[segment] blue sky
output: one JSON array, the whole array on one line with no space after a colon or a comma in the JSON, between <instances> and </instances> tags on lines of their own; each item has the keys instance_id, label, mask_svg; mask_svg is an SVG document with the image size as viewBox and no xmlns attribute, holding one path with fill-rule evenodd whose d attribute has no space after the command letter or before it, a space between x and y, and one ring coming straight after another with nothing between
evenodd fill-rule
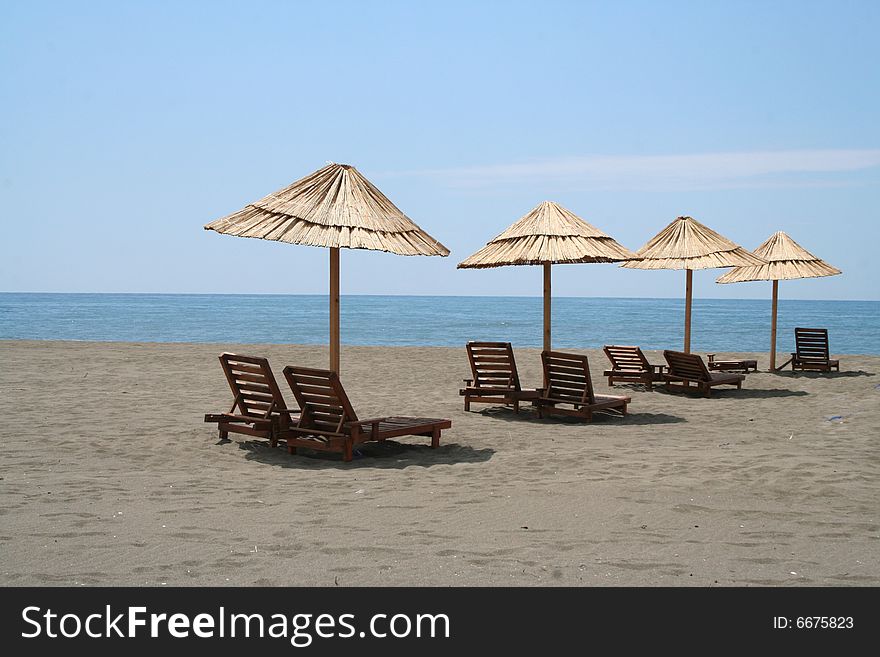
<instances>
[{"instance_id":1,"label":"blue sky","mask_svg":"<svg viewBox=\"0 0 880 657\"><path fill-rule=\"evenodd\" d=\"M88 2L3 2L0 9L0 191L3 238L0 242L0 291L323 293L327 288L327 250L228 237L202 230L202 226L333 161L354 164L416 222L453 250L449 258L406 258L373 252L343 251L342 293L387 294L541 294L539 267L457 271L454 266L544 199L555 200L635 250L678 215L690 214L750 250L779 229L845 272L842 276L784 283L786 298L880 299L875 281L880 201L880 2L790 2ZM554 293L578 296L682 296L684 273L624 270L612 265L567 265L554 268ZM720 269L695 274L696 296L767 298L770 284L715 285Z\"/></svg>"}]
</instances>

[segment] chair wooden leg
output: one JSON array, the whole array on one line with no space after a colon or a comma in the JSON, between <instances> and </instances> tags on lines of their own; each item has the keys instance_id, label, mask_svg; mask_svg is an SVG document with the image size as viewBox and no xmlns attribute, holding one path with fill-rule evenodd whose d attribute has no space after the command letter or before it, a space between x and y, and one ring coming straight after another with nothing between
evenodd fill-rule
<instances>
[{"instance_id":1,"label":"chair wooden leg","mask_svg":"<svg viewBox=\"0 0 880 657\"><path fill-rule=\"evenodd\" d=\"M464 409L466 412L470 411L470 398L466 396L465 395L464 404Z\"/></svg>"},{"instance_id":2,"label":"chair wooden leg","mask_svg":"<svg viewBox=\"0 0 880 657\"><path fill-rule=\"evenodd\" d=\"M343 461L348 462L352 461L353 457L353 445L351 439L347 439L344 443L343 450Z\"/></svg>"},{"instance_id":3,"label":"chair wooden leg","mask_svg":"<svg viewBox=\"0 0 880 657\"><path fill-rule=\"evenodd\" d=\"M434 449L438 448L440 443L441 429L437 428L433 428L431 443L431 448Z\"/></svg>"},{"instance_id":4,"label":"chair wooden leg","mask_svg":"<svg viewBox=\"0 0 880 657\"><path fill-rule=\"evenodd\" d=\"M219 439L222 440L227 440L228 438L228 431L221 429L220 428L219 433Z\"/></svg>"},{"instance_id":5,"label":"chair wooden leg","mask_svg":"<svg viewBox=\"0 0 880 657\"><path fill-rule=\"evenodd\" d=\"M293 455L297 454L297 449L289 440L287 443L287 448L288 454Z\"/></svg>"}]
</instances>

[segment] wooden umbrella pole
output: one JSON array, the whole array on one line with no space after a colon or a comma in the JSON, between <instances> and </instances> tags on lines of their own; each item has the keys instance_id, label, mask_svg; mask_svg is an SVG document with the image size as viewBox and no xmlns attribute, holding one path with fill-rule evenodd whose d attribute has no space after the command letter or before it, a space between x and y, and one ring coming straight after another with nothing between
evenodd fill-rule
<instances>
[{"instance_id":1,"label":"wooden umbrella pole","mask_svg":"<svg viewBox=\"0 0 880 657\"><path fill-rule=\"evenodd\" d=\"M779 280L772 280L772 304L771 327L770 361L770 372L775 371L776 363L777 322L778 285Z\"/></svg>"},{"instance_id":2,"label":"wooden umbrella pole","mask_svg":"<svg viewBox=\"0 0 880 657\"><path fill-rule=\"evenodd\" d=\"M336 247L330 247L330 288L329 292L330 306L330 346L329 350L330 356L329 369L339 375L340 363L340 296L339 292L340 286L340 249Z\"/></svg>"},{"instance_id":3,"label":"wooden umbrella pole","mask_svg":"<svg viewBox=\"0 0 880 657\"><path fill-rule=\"evenodd\" d=\"M551 262L543 262L543 283L544 309L543 307L544 317L543 348L545 352L551 350Z\"/></svg>"},{"instance_id":4,"label":"wooden umbrella pole","mask_svg":"<svg viewBox=\"0 0 880 657\"><path fill-rule=\"evenodd\" d=\"M692 296L692 281L693 271L687 268L686 273L686 297L685 318L684 341L684 347L683 351L686 353L690 353L691 334L691 318Z\"/></svg>"}]
</instances>

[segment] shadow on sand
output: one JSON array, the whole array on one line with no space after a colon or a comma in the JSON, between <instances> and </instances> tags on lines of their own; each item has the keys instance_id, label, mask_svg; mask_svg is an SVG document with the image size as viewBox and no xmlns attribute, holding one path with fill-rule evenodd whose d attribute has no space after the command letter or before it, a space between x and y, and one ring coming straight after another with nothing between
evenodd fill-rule
<instances>
[{"instance_id":1,"label":"shadow on sand","mask_svg":"<svg viewBox=\"0 0 880 657\"><path fill-rule=\"evenodd\" d=\"M481 409L477 414L510 422L519 422L549 424L591 424L578 418L559 416L546 417L540 420L533 408L521 408L520 413L516 415L511 408L500 406ZM617 423L624 426L681 423L688 421L684 418L663 413L630 413L624 417L614 414L598 411L593 414L592 423Z\"/></svg>"},{"instance_id":2,"label":"shadow on sand","mask_svg":"<svg viewBox=\"0 0 880 657\"><path fill-rule=\"evenodd\" d=\"M714 388L709 399L720 398L765 399L787 397L799 397L811 394L805 391L785 389L767 389L743 388L739 390L732 388ZM704 398L702 394L698 393L695 388L692 392L683 393L681 392L672 392L659 388L657 390L663 394L676 397Z\"/></svg>"},{"instance_id":3,"label":"shadow on sand","mask_svg":"<svg viewBox=\"0 0 880 657\"><path fill-rule=\"evenodd\" d=\"M831 379L836 378L871 377L877 375L872 372L868 372L861 370L854 371L828 372L802 371L786 371L774 372L778 376L792 378L805 378L812 379L827 378Z\"/></svg>"},{"instance_id":4,"label":"shadow on sand","mask_svg":"<svg viewBox=\"0 0 880 657\"><path fill-rule=\"evenodd\" d=\"M442 444L435 450L424 444L410 444L387 440L382 442L360 444L355 448L353 461L347 463L343 462L341 454L299 448L296 455L288 454L283 444L273 450L266 441L248 441L237 442L238 449L246 452L246 459L285 468L304 469L312 470L330 468L388 468L425 467L463 463L475 463L488 461L496 451L488 448L476 449L454 443Z\"/></svg>"}]
</instances>

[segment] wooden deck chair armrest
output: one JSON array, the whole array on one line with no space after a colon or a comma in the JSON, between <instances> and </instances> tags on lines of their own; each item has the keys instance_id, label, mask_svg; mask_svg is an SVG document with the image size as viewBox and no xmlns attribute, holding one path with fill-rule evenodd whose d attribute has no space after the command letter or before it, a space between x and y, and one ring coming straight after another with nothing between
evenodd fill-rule
<instances>
[{"instance_id":1,"label":"wooden deck chair armrest","mask_svg":"<svg viewBox=\"0 0 880 657\"><path fill-rule=\"evenodd\" d=\"M511 390L506 388L502 389L493 389L478 387L468 387L459 389L459 396L492 396L503 395L506 391Z\"/></svg>"},{"instance_id":2,"label":"wooden deck chair armrest","mask_svg":"<svg viewBox=\"0 0 880 657\"><path fill-rule=\"evenodd\" d=\"M346 434L333 431L322 430L307 428L291 427L286 430L290 433L301 435L311 435L337 437L344 437Z\"/></svg>"},{"instance_id":3,"label":"wooden deck chair armrest","mask_svg":"<svg viewBox=\"0 0 880 657\"><path fill-rule=\"evenodd\" d=\"M358 427L365 433L369 433L374 440L379 438L379 424L388 418L386 417L382 417L380 418L372 418L350 422L345 424L346 428ZM368 425L369 429L365 430Z\"/></svg>"},{"instance_id":4,"label":"wooden deck chair armrest","mask_svg":"<svg viewBox=\"0 0 880 657\"><path fill-rule=\"evenodd\" d=\"M297 415L301 414L301 409L297 408L292 409L284 408L277 408L272 410L273 412L282 413L286 413L292 415Z\"/></svg>"},{"instance_id":5,"label":"wooden deck chair armrest","mask_svg":"<svg viewBox=\"0 0 880 657\"><path fill-rule=\"evenodd\" d=\"M345 427L359 426L370 425L377 425L382 422L386 420L388 416L383 417L364 419L345 423Z\"/></svg>"},{"instance_id":6,"label":"wooden deck chair armrest","mask_svg":"<svg viewBox=\"0 0 880 657\"><path fill-rule=\"evenodd\" d=\"M241 415L230 413L215 414L205 414L204 419L205 422L236 422L259 423L268 424L266 423L271 423L271 419L267 418Z\"/></svg>"}]
</instances>

